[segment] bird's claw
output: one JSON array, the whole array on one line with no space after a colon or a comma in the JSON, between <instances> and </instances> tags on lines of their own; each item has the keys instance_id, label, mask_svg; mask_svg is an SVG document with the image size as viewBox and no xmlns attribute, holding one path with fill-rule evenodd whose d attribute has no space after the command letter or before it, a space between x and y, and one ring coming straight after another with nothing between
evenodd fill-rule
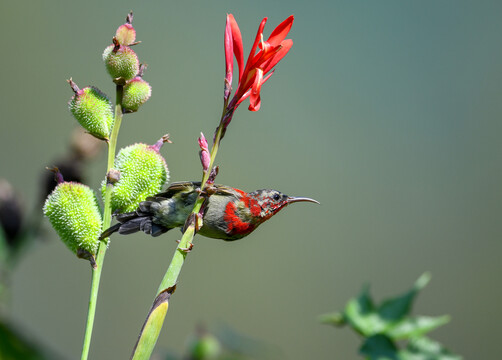
<instances>
[{"instance_id":1,"label":"bird's claw","mask_svg":"<svg viewBox=\"0 0 502 360\"><path fill-rule=\"evenodd\" d=\"M188 245L188 247L184 248L182 247L178 247L178 249L186 253L192 252L190 251L192 250L194 245L192 244L194 243L189 242ZM181 240L177 240L175 241L179 244Z\"/></svg>"}]
</instances>

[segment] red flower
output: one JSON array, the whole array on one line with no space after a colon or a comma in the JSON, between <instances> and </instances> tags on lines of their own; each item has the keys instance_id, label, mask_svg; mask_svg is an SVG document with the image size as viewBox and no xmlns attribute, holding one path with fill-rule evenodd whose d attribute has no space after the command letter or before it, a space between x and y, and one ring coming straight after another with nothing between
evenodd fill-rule
<instances>
[{"instance_id":1,"label":"red flower","mask_svg":"<svg viewBox=\"0 0 502 360\"><path fill-rule=\"evenodd\" d=\"M226 66L225 89L225 102L227 102L231 91L231 86L233 70L233 55L235 55L239 70L239 78L237 90L232 100L227 106L227 110L231 113L238 107L241 102L250 97L249 111L259 111L261 102L260 95L261 87L270 77L273 73L272 69L287 53L293 45L292 39L285 39L291 28L294 19L293 15L290 16L275 28L267 40L263 41L263 31L267 18L264 18L260 24L255 40L250 52L246 65L244 67L242 38L237 23L232 14L228 14L225 32L225 54ZM259 47L259 52L255 52Z\"/></svg>"}]
</instances>

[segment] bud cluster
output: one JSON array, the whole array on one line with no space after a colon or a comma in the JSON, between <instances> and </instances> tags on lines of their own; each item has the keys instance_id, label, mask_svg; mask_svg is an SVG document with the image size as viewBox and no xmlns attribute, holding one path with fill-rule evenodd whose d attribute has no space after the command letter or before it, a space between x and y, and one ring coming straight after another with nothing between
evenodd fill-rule
<instances>
[{"instance_id":1,"label":"bud cluster","mask_svg":"<svg viewBox=\"0 0 502 360\"><path fill-rule=\"evenodd\" d=\"M132 24L133 15L129 13L124 24L118 27L112 40L112 44L106 47L102 56L107 70L117 88L118 100L122 108L120 114L114 114L113 106L107 95L94 86L87 86L81 89L71 78L68 82L74 94L68 104L70 112L84 129L94 137L110 142L110 148L115 149L116 137L111 138L114 122L118 123L123 113L135 112L151 97L151 86L142 79L146 66L139 63L138 57L131 47L139 43L136 39L136 32ZM94 268L94 256L97 251L103 224L103 217L94 192L88 186L75 182L65 182L58 170L54 169L58 184L46 199L43 210L56 232L69 249L79 257L90 260ZM167 134L154 145L136 144L121 149L115 158L115 168L110 169L102 186L103 199L107 188L111 186L111 209L105 209L115 212L135 210L140 202L161 191L170 177L166 162L159 152L162 144L170 141Z\"/></svg>"},{"instance_id":2,"label":"bud cluster","mask_svg":"<svg viewBox=\"0 0 502 360\"><path fill-rule=\"evenodd\" d=\"M136 112L140 106L146 102L151 97L151 86L141 78L146 67L144 65L140 65L138 57L131 46L138 44L136 41L136 32L132 24L132 13L130 13L126 19L126 23L118 27L116 34L112 40L113 44L108 46L104 51L102 56L107 70L115 83L124 85L123 94L122 105L124 112Z\"/></svg>"},{"instance_id":3,"label":"bud cluster","mask_svg":"<svg viewBox=\"0 0 502 360\"><path fill-rule=\"evenodd\" d=\"M146 67L140 64L137 55L131 47L136 44L136 32L132 24L132 13L127 16L126 23L118 27L110 45L104 51L102 56L107 70L115 83L123 88L123 94L121 102L123 113L135 112L151 97L151 87L142 77ZM95 87L88 86L81 89L70 79L68 81L74 93L69 102L69 108L74 117L87 132L97 138L108 141L114 122L113 107L106 94Z\"/></svg>"}]
</instances>

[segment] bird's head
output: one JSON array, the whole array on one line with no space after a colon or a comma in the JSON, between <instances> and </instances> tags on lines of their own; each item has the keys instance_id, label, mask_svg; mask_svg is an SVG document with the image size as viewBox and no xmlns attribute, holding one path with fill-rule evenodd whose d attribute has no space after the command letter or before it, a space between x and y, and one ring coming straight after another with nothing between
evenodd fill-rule
<instances>
[{"instance_id":1,"label":"bird's head","mask_svg":"<svg viewBox=\"0 0 502 360\"><path fill-rule=\"evenodd\" d=\"M274 215L278 212L283 208L292 203L297 202L311 202L319 204L319 202L313 199L304 197L292 197L284 194L279 191L270 189L262 189L249 193L250 197L256 200L257 204L260 208L260 212L259 216L265 221Z\"/></svg>"}]
</instances>

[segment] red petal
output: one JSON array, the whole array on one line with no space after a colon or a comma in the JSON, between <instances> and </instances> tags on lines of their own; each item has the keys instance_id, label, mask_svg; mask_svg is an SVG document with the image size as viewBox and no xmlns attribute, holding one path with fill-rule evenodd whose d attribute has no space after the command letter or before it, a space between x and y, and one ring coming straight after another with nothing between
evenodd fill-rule
<instances>
[{"instance_id":1,"label":"red petal","mask_svg":"<svg viewBox=\"0 0 502 360\"><path fill-rule=\"evenodd\" d=\"M278 51L282 49L281 45L273 47L269 44L266 41L259 46L263 49L257 55L255 59L253 59L255 64L255 67L259 68L263 68L266 63L277 54Z\"/></svg>"},{"instance_id":2,"label":"red petal","mask_svg":"<svg viewBox=\"0 0 502 360\"><path fill-rule=\"evenodd\" d=\"M256 67L249 70L251 71L245 73L239 86L235 96L241 96L249 90L253 85L256 81L257 71Z\"/></svg>"},{"instance_id":3,"label":"red petal","mask_svg":"<svg viewBox=\"0 0 502 360\"><path fill-rule=\"evenodd\" d=\"M249 71L254 67L255 54L259 43L260 43L263 32L263 30L267 20L267 18L264 18L261 22L258 29L253 46L252 47L248 58L244 72L245 73Z\"/></svg>"},{"instance_id":4,"label":"red petal","mask_svg":"<svg viewBox=\"0 0 502 360\"><path fill-rule=\"evenodd\" d=\"M266 74L267 73L286 55L292 46L294 42L290 39L286 39L288 40L284 40L281 44L281 48L277 51L275 55L269 59L267 63L262 65L263 72Z\"/></svg>"},{"instance_id":5,"label":"red petal","mask_svg":"<svg viewBox=\"0 0 502 360\"><path fill-rule=\"evenodd\" d=\"M276 46L280 44L285 38L289 32L291 28L293 23L294 17L295 16L291 15L275 28L269 37L267 41L269 43L274 46Z\"/></svg>"},{"instance_id":6,"label":"red petal","mask_svg":"<svg viewBox=\"0 0 502 360\"><path fill-rule=\"evenodd\" d=\"M235 109L236 108L237 108L240 103L241 103L251 95L252 88L245 93L244 93L236 103ZM273 74L275 70L274 68L271 73L264 77L265 78L261 81L261 85L265 84L268 80Z\"/></svg>"},{"instance_id":7,"label":"red petal","mask_svg":"<svg viewBox=\"0 0 502 360\"><path fill-rule=\"evenodd\" d=\"M226 70L225 73L225 77L230 87L232 82L233 66L233 39L231 27L230 16L232 15L227 14L227 17L224 38L225 60L225 66Z\"/></svg>"},{"instance_id":8,"label":"red petal","mask_svg":"<svg viewBox=\"0 0 502 360\"><path fill-rule=\"evenodd\" d=\"M253 85L251 90L250 99L250 104L248 109L251 111L258 111L260 108L261 102L260 93L263 80L263 71L259 69L258 69L254 84Z\"/></svg>"},{"instance_id":9,"label":"red petal","mask_svg":"<svg viewBox=\"0 0 502 360\"><path fill-rule=\"evenodd\" d=\"M245 93L241 97L237 102L235 108L237 108L237 106L250 96L251 92L252 89L250 89Z\"/></svg>"},{"instance_id":10,"label":"red petal","mask_svg":"<svg viewBox=\"0 0 502 360\"><path fill-rule=\"evenodd\" d=\"M249 111L259 111L261 106L261 100L259 96L258 94L257 102L254 106L250 101L250 104L248 108Z\"/></svg>"},{"instance_id":11,"label":"red petal","mask_svg":"<svg viewBox=\"0 0 502 360\"><path fill-rule=\"evenodd\" d=\"M242 38L240 30L235 19L231 13L227 17L227 21L229 21L231 29L233 42L233 51L238 65L239 71L239 81L241 78L244 70L243 47Z\"/></svg>"}]
</instances>

